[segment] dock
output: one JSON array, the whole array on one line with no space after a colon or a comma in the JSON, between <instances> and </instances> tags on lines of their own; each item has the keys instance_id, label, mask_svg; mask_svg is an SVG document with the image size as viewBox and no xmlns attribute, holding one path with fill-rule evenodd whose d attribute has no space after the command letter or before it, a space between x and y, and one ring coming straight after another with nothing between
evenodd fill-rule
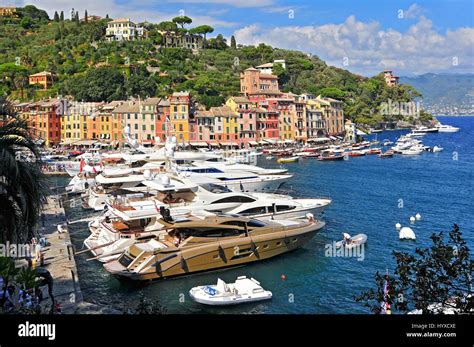
<instances>
[{"instance_id":1,"label":"dock","mask_svg":"<svg viewBox=\"0 0 474 347\"><path fill-rule=\"evenodd\" d=\"M120 313L107 307L85 302L80 287L78 272L74 255L74 251L66 224L67 219L60 195L53 196L48 197L43 210L43 216L40 220L39 227L39 231L42 235L51 244L43 249L44 253L44 268L49 271L54 280L53 292L56 302L61 306L61 313L66 314L91 314ZM47 294L47 290L43 287L46 307L51 304ZM60 232L58 228L59 224L64 226Z\"/></svg>"}]
</instances>

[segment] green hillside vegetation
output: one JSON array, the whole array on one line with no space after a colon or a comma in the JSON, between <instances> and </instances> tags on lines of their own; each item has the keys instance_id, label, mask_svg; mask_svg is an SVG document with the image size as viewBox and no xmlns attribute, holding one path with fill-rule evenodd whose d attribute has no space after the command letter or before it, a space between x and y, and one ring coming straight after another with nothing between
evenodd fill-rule
<instances>
[{"instance_id":1,"label":"green hillside vegetation","mask_svg":"<svg viewBox=\"0 0 474 347\"><path fill-rule=\"evenodd\" d=\"M80 101L107 101L132 97L166 96L175 91L188 90L194 95L196 100L207 108L222 104L228 96L239 95L240 87L239 75L246 68L281 59L286 60L286 69L276 65L274 73L278 75L281 90L298 94L306 92L343 100L345 115L359 123L374 124L382 120L394 120L404 118L400 116L381 116L380 111L381 103L390 100L408 102L421 95L408 84L390 88L386 86L381 75L368 78L353 74L346 70L329 66L316 56L309 56L303 52L278 49L262 44L257 47L240 45L234 39L228 44L222 35L208 36L215 30L209 26L192 27L192 19L187 17L177 17L170 21L158 23L142 23L149 31L149 37L140 41L122 42L106 42L105 34L108 18L95 21L76 18L72 20L60 20L65 17L56 13L52 20L45 19L43 11L28 6L20 10L21 18L0 22L0 93L9 95L12 99L27 100L60 95L70 95ZM163 48L160 30L173 30L182 34L188 32L205 37L205 48L196 53L184 48ZM28 84L28 75L45 70L54 73L53 87L46 92ZM422 114L423 119L429 119L430 115Z\"/></svg>"}]
</instances>

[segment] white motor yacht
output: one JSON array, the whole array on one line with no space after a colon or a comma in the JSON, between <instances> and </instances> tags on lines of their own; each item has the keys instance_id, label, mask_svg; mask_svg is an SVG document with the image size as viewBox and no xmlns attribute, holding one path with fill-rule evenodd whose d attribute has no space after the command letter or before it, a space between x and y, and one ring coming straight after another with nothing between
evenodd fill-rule
<instances>
[{"instance_id":1,"label":"white motor yacht","mask_svg":"<svg viewBox=\"0 0 474 347\"><path fill-rule=\"evenodd\" d=\"M436 127L437 128L439 132L450 133L458 132L460 129L460 128L449 125L437 124Z\"/></svg>"}]
</instances>

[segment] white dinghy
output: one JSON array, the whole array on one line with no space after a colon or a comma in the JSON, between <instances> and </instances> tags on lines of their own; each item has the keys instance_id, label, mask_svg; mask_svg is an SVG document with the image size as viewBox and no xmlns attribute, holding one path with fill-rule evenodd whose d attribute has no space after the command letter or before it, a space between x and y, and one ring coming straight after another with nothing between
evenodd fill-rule
<instances>
[{"instance_id":1,"label":"white dinghy","mask_svg":"<svg viewBox=\"0 0 474 347\"><path fill-rule=\"evenodd\" d=\"M263 289L258 281L253 278L248 279L246 276L239 276L235 282L236 283L226 283L219 278L216 285L210 285L194 287L188 292L193 300L199 303L209 305L232 305L271 299L272 297L272 293Z\"/></svg>"},{"instance_id":2,"label":"white dinghy","mask_svg":"<svg viewBox=\"0 0 474 347\"><path fill-rule=\"evenodd\" d=\"M344 246L345 248L350 249L361 245L366 243L367 241L367 235L365 234L358 234L352 237L344 232L344 239L340 241L336 242L336 247L339 248Z\"/></svg>"}]
</instances>

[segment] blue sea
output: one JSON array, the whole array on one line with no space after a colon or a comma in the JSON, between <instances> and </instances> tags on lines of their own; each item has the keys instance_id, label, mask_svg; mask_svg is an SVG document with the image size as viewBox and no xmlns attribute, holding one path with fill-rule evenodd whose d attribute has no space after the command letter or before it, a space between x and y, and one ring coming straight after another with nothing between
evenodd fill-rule
<instances>
[{"instance_id":1,"label":"blue sea","mask_svg":"<svg viewBox=\"0 0 474 347\"><path fill-rule=\"evenodd\" d=\"M370 313L363 305L354 301L354 296L375 286L373 277L376 272L394 271L393 251L413 252L418 247L426 247L431 244L430 235L435 232L449 231L454 223L458 224L472 251L474 251L474 200L473 196L474 168L474 117L446 117L438 117L442 123L460 127L459 133L446 133L428 134L422 140L427 146L439 145L445 149L439 153L424 153L420 156L408 157L398 155L391 159L381 159L376 156L354 157L347 161L323 162L312 159L303 159L298 163L284 164L294 176L287 185L297 197L331 197L334 201L322 217L327 225L314 239L303 248L288 254L269 260L235 269L155 282L149 285L139 287L121 283L106 272L98 262L85 260L91 255L85 254L77 256L81 288L86 301L109 305L119 309L136 306L140 292L151 301L158 302L170 313L226 313L317 314ZM264 288L273 292L272 301L225 308L206 307L193 302L187 292L194 286L216 283L218 276L225 281L233 282L240 275L257 278ZM369 237L362 257L340 257L328 256L325 246L341 239L343 231L352 235L363 233ZM85 223L70 226L71 236L76 247L80 250L84 238L89 234ZM411 227L416 232L416 241L399 241L396 223ZM394 140L407 131L386 131L375 135L370 135L367 139ZM70 220L87 217L80 207L66 209ZM279 167L275 160L267 160L264 156L259 159L259 165L266 167ZM422 219L410 225L409 217L419 213ZM52 185L64 185L64 179L55 179Z\"/></svg>"}]
</instances>

